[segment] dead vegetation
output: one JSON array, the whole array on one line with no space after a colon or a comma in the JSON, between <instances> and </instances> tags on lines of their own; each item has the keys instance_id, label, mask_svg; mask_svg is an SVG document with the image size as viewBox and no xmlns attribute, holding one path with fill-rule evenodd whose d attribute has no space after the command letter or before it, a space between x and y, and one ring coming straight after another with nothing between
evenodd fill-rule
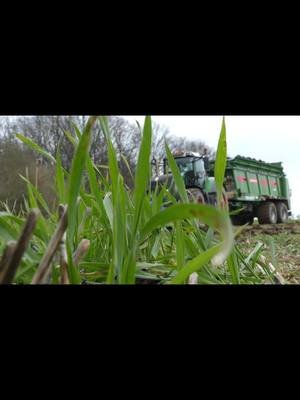
<instances>
[{"instance_id":1,"label":"dead vegetation","mask_svg":"<svg viewBox=\"0 0 300 400\"><path fill-rule=\"evenodd\" d=\"M300 221L293 221L286 224L270 225L260 225L256 224L246 227L237 240L239 247L249 253L258 242L262 242L264 246L263 245L262 255L266 261L273 264L276 269L282 276L287 283L294 284L300 284Z\"/></svg>"}]
</instances>

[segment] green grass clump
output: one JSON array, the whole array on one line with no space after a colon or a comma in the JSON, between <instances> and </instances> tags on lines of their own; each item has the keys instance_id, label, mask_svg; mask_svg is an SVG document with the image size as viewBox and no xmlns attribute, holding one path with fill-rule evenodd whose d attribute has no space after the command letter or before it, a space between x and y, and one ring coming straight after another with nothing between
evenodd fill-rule
<instances>
[{"instance_id":1,"label":"green grass clump","mask_svg":"<svg viewBox=\"0 0 300 400\"><path fill-rule=\"evenodd\" d=\"M160 283L179 284L187 283L191 274L197 271L199 284L247 284L262 283L267 277L256 265L261 248L255 248L252 255L243 254L235 244L233 228L230 221L227 205L222 196L227 152L226 145L226 127L223 119L216 159L215 175L218 197L218 206L191 204L186 193L183 180L166 142L166 153L180 200L179 203L166 188L150 193L151 168L150 163L152 136L152 125L150 116L145 118L134 180L134 189L127 188L119 169L117 157L111 139L107 117L89 117L83 132L75 127L76 136L66 133L75 150L71 171L63 169L59 148L56 159L31 141L18 133L18 138L56 165L56 193L60 203L67 206L68 223L66 237L67 270L69 282L77 285L85 281L91 283L122 284L134 284L142 280ZM45 252L59 221L59 214L50 210L39 191L30 181L26 180L28 195L25 205L27 212L33 208L39 208L43 211L40 215L29 246L25 252L15 278L15 283L30 283ZM103 176L88 153L94 124L100 124L107 143L108 151L108 175ZM14 215L8 211L0 213L0 255L8 241L17 240L26 217ZM59 283L62 272L61 261L58 256L53 259L50 283ZM83 239L89 240L89 250L77 266L74 260L74 253ZM204 231L203 224L209 228ZM169 206L164 208L166 202Z\"/></svg>"}]
</instances>

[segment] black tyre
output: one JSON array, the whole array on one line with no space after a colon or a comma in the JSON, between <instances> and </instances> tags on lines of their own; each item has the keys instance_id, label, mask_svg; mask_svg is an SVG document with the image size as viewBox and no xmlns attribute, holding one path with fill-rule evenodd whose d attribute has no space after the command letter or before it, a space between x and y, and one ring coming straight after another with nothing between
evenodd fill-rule
<instances>
[{"instance_id":1,"label":"black tyre","mask_svg":"<svg viewBox=\"0 0 300 400\"><path fill-rule=\"evenodd\" d=\"M231 216L231 220L233 225L238 226L244 225L247 223L250 225L252 225L254 221L254 219L252 215L243 214L241 215L237 215Z\"/></svg>"},{"instance_id":2,"label":"black tyre","mask_svg":"<svg viewBox=\"0 0 300 400\"><path fill-rule=\"evenodd\" d=\"M278 219L277 223L286 223L288 220L288 209L285 203L281 202L279 202L276 204Z\"/></svg>"},{"instance_id":3,"label":"black tyre","mask_svg":"<svg viewBox=\"0 0 300 400\"><path fill-rule=\"evenodd\" d=\"M276 205L272 202L267 202L263 203L259 206L257 214L258 220L260 224L276 224L278 218Z\"/></svg>"},{"instance_id":4,"label":"black tyre","mask_svg":"<svg viewBox=\"0 0 300 400\"><path fill-rule=\"evenodd\" d=\"M246 221L250 224L248 225L253 225L254 221L254 217L253 216L249 216L248 219L248 221Z\"/></svg>"}]
</instances>

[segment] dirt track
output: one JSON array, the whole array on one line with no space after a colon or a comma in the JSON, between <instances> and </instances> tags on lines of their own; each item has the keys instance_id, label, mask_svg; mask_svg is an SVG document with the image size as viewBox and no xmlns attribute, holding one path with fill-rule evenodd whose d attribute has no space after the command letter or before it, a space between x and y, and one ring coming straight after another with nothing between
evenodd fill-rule
<instances>
[{"instance_id":1,"label":"dirt track","mask_svg":"<svg viewBox=\"0 0 300 400\"><path fill-rule=\"evenodd\" d=\"M241 234L245 233L258 234L264 233L263 234L275 235L281 233L287 232L293 234L300 234L300 223L289 223L285 224L268 224L264 225L254 224L255 225L245 227Z\"/></svg>"}]
</instances>

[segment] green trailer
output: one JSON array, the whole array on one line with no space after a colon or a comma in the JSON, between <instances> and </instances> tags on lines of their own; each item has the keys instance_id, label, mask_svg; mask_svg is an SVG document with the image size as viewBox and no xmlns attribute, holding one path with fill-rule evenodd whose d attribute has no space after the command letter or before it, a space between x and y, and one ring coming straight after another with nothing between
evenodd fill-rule
<instances>
[{"instance_id":1,"label":"green trailer","mask_svg":"<svg viewBox=\"0 0 300 400\"><path fill-rule=\"evenodd\" d=\"M269 223L273 224L286 222L291 214L291 208L290 199L291 193L288 181L284 172L281 162L275 163L267 163L263 161L245 157L239 156L232 159L228 159L226 169L224 184L228 199L230 211L239 213L232 216L233 223L237 224L252 223L255 216L261 224ZM212 176L214 163L211 163L210 174Z\"/></svg>"}]
</instances>

